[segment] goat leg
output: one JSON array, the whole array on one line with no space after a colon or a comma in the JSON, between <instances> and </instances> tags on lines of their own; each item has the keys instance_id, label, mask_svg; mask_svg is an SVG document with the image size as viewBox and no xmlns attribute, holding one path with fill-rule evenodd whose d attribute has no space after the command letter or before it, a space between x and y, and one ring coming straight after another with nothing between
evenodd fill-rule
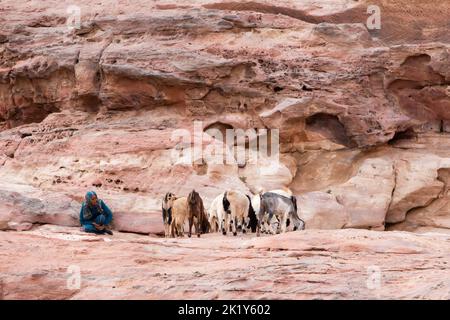
<instances>
[{"instance_id":1,"label":"goat leg","mask_svg":"<svg viewBox=\"0 0 450 320\"><path fill-rule=\"evenodd\" d=\"M189 217L189 228L188 237L191 237L192 233L193 219L193 217Z\"/></svg>"}]
</instances>

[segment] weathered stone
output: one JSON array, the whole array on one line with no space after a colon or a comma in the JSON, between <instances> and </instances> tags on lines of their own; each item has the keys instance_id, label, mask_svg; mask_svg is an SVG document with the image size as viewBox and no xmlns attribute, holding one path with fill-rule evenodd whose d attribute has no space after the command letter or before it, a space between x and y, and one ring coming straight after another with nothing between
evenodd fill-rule
<instances>
[{"instance_id":1,"label":"weathered stone","mask_svg":"<svg viewBox=\"0 0 450 320\"><path fill-rule=\"evenodd\" d=\"M208 205L224 189L234 188L249 194L271 189L290 188L299 199L299 209L311 228L395 228L395 224L407 221L410 214L423 209L427 216L444 216L447 211L436 208L447 192L438 172L449 167L448 139L450 66L446 12L448 3L410 5L408 1L373 1L383 12L383 27L379 31L366 29L367 5L363 2L335 1L331 3L286 1L276 5L266 1L243 3L180 0L175 4L164 0L157 3L119 2L113 6L82 0L77 3L81 10L81 26L74 29L66 24L68 0L56 3L34 2L27 11L20 2L8 0L2 2L0 49L0 169L2 207L0 218L3 229L27 223L77 224L78 211L85 192L94 188L116 213L115 229L143 233L161 233L159 201L167 190L183 196L195 187ZM198 137L209 129L279 129L280 163L264 157L257 164L232 162L222 165L201 157L190 141L178 144L177 130L194 131L194 120L203 120ZM443 229L446 223L426 223L432 218L418 221L417 226ZM223 143L210 137L201 142L204 148ZM414 27L402 12L406 6L416 18ZM183 163L190 155L197 163Z\"/></svg>"},{"instance_id":2,"label":"weathered stone","mask_svg":"<svg viewBox=\"0 0 450 320\"><path fill-rule=\"evenodd\" d=\"M235 237L218 234L207 234L198 239L165 239L117 232L112 236L98 236L81 233L78 228L59 227L47 225L38 227L30 231L14 232L0 232L0 244L2 255L0 266L4 299L105 299L113 297L119 299L350 299L449 299L450 287L448 281L449 275L449 235L431 233L420 235L404 232L381 232L362 230L308 230L258 238L248 235ZM80 288L67 286L68 274L76 275L77 270L81 271Z\"/></svg>"}]
</instances>

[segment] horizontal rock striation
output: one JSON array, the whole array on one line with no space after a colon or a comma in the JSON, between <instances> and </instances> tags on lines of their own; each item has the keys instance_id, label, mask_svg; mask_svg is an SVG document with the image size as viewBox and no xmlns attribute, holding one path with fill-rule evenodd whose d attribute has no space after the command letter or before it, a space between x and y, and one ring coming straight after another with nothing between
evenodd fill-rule
<instances>
[{"instance_id":1,"label":"horizontal rock striation","mask_svg":"<svg viewBox=\"0 0 450 320\"><path fill-rule=\"evenodd\" d=\"M43 223L76 227L79 205L86 190L94 188L115 212L115 229L143 233L159 233L163 231L160 215L160 200L167 190L183 196L195 187L208 205L223 189L234 188L250 193L277 188L290 188L299 199L299 212L309 228L329 229L352 228L447 232L450 227L448 204L448 172L450 168L450 71L448 21L450 7L447 2L431 3L420 1L288 1L175 1L111 1L106 4L78 1L80 26L70 27L73 12L70 1L21 2L4 0L0 10L0 229L24 230ZM174 162L174 151L185 155L195 151L189 143L180 149L174 136L175 130L186 129L194 134L194 121L202 121L201 129L280 129L280 163L275 166L270 159L257 163L217 165L205 159L192 165ZM368 5L379 5L381 12L381 30L369 30L366 25ZM210 138L204 141L205 146L212 146L217 140Z\"/></svg>"}]
</instances>

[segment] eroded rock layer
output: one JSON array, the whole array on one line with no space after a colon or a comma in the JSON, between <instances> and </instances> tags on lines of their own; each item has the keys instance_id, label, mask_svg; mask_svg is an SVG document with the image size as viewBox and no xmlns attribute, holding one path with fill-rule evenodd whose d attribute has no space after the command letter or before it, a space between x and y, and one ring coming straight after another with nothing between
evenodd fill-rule
<instances>
[{"instance_id":1,"label":"eroded rock layer","mask_svg":"<svg viewBox=\"0 0 450 320\"><path fill-rule=\"evenodd\" d=\"M446 232L450 227L448 180L450 169L450 72L448 20L450 5L444 1L436 3L406 0L386 1L270 1L266 0L237 2L204 0L192 1L77 1L81 25L68 28L73 12L72 1L17 1L3 0L0 7L0 229L24 230L43 223L76 226L79 206L86 190L94 188L115 212L114 224L117 230L145 233L161 233L160 199L167 190L183 196L195 187L208 203L223 190L232 187L249 193L279 188L290 188L299 199L299 211L308 228L330 229L355 228ZM196 135L193 121L202 121L200 129L280 129L280 164L276 165L269 160L257 163L219 165L204 160L192 165L174 162L174 151L189 154L193 149L189 143L180 148L173 136L175 130L186 129ZM366 25L368 5L378 5L381 11L381 30L369 30ZM211 137L203 142L205 146L219 142Z\"/></svg>"}]
</instances>

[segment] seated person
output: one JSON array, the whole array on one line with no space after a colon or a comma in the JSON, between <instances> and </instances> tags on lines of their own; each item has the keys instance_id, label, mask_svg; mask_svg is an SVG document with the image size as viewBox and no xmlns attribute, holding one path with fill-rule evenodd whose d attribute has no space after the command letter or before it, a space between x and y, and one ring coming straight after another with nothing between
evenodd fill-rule
<instances>
[{"instance_id":1,"label":"seated person","mask_svg":"<svg viewBox=\"0 0 450 320\"><path fill-rule=\"evenodd\" d=\"M94 191L90 191L86 193L85 200L82 205L80 212L80 221L81 225L85 232L93 233L98 234L104 234L106 233L112 235L112 231L106 228L112 221L112 212L102 200L98 199L97 195Z\"/></svg>"}]
</instances>

